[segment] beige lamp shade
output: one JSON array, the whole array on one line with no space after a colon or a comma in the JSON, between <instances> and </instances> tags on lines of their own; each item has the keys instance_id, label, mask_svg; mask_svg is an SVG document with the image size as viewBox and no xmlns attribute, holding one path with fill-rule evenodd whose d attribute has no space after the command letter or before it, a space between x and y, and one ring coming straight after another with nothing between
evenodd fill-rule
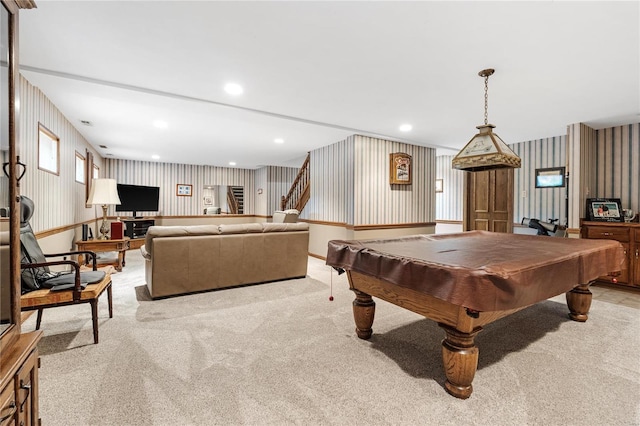
<instances>
[{"instance_id":1,"label":"beige lamp shade","mask_svg":"<svg viewBox=\"0 0 640 426\"><path fill-rule=\"evenodd\" d=\"M90 192L87 204L96 205L117 205L121 204L117 190L117 184L115 179L100 178L92 180Z\"/></svg>"}]
</instances>

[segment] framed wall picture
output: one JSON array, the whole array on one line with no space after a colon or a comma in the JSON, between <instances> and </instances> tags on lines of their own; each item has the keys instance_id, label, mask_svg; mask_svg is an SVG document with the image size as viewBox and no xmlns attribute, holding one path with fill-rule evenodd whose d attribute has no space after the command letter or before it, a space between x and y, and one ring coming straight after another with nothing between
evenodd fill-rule
<instances>
[{"instance_id":1,"label":"framed wall picture","mask_svg":"<svg viewBox=\"0 0 640 426\"><path fill-rule=\"evenodd\" d=\"M438 193L442 193L443 191L443 179L436 179L435 184L435 192Z\"/></svg>"},{"instance_id":2,"label":"framed wall picture","mask_svg":"<svg viewBox=\"0 0 640 426\"><path fill-rule=\"evenodd\" d=\"M590 221L613 222L624 222L624 217L620 199L616 198L591 198L586 200L586 218Z\"/></svg>"},{"instance_id":3,"label":"framed wall picture","mask_svg":"<svg viewBox=\"0 0 640 426\"><path fill-rule=\"evenodd\" d=\"M179 196L192 196L192 185L190 184L177 184L176 191L176 195Z\"/></svg>"},{"instance_id":4,"label":"framed wall picture","mask_svg":"<svg viewBox=\"0 0 640 426\"><path fill-rule=\"evenodd\" d=\"M565 187L565 167L556 167L554 168L543 168L535 170L535 188L546 188Z\"/></svg>"},{"instance_id":5,"label":"framed wall picture","mask_svg":"<svg viewBox=\"0 0 640 426\"><path fill-rule=\"evenodd\" d=\"M390 184L411 184L412 172L412 158L409 154L397 152L389 154L390 158Z\"/></svg>"},{"instance_id":6,"label":"framed wall picture","mask_svg":"<svg viewBox=\"0 0 640 426\"><path fill-rule=\"evenodd\" d=\"M203 204L206 206L211 206L213 205L213 201L211 196L207 196L203 197Z\"/></svg>"}]
</instances>

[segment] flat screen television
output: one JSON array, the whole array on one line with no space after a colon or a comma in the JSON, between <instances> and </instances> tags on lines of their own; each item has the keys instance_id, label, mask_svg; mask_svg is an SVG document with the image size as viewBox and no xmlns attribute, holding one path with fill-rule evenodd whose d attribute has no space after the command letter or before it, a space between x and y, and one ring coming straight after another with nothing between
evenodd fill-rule
<instances>
[{"instance_id":1,"label":"flat screen television","mask_svg":"<svg viewBox=\"0 0 640 426\"><path fill-rule=\"evenodd\" d=\"M138 218L138 212L154 212L159 210L159 187L146 186L122 184L118 184L117 189L121 204L116 206L115 210L119 212L122 211L131 211L134 218Z\"/></svg>"}]
</instances>

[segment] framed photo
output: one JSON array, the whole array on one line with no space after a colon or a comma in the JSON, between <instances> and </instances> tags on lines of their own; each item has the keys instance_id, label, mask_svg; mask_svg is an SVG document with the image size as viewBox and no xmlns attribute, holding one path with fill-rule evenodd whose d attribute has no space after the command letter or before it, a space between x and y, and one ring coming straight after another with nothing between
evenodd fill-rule
<instances>
[{"instance_id":1,"label":"framed photo","mask_svg":"<svg viewBox=\"0 0 640 426\"><path fill-rule=\"evenodd\" d=\"M546 188L565 187L565 167L556 167L554 168L543 168L535 170L535 188Z\"/></svg>"},{"instance_id":2,"label":"framed photo","mask_svg":"<svg viewBox=\"0 0 640 426\"><path fill-rule=\"evenodd\" d=\"M616 198L591 198L586 201L587 204L586 209L586 218L590 221L613 222L624 222L624 217L620 199Z\"/></svg>"},{"instance_id":3,"label":"framed photo","mask_svg":"<svg viewBox=\"0 0 640 426\"><path fill-rule=\"evenodd\" d=\"M207 196L203 197L203 202L205 206L212 206L213 204L212 197L210 196Z\"/></svg>"},{"instance_id":4,"label":"framed photo","mask_svg":"<svg viewBox=\"0 0 640 426\"><path fill-rule=\"evenodd\" d=\"M409 154L397 152L399 153L390 153L390 184L411 184L412 170L412 158Z\"/></svg>"},{"instance_id":5,"label":"framed photo","mask_svg":"<svg viewBox=\"0 0 640 426\"><path fill-rule=\"evenodd\" d=\"M176 195L179 196L192 196L192 185L190 184L177 184L176 191Z\"/></svg>"},{"instance_id":6,"label":"framed photo","mask_svg":"<svg viewBox=\"0 0 640 426\"><path fill-rule=\"evenodd\" d=\"M435 192L438 193L442 193L443 191L443 179L436 179L435 184Z\"/></svg>"}]
</instances>

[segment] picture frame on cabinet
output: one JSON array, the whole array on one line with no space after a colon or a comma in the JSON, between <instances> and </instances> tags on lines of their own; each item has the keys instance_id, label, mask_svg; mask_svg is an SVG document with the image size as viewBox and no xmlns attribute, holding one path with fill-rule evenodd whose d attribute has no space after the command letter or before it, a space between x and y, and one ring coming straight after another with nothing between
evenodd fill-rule
<instances>
[{"instance_id":1,"label":"picture frame on cabinet","mask_svg":"<svg viewBox=\"0 0 640 426\"><path fill-rule=\"evenodd\" d=\"M624 222L623 212L621 206L621 202L619 198L589 198L586 202L586 213L585 217L590 221L611 222Z\"/></svg>"}]
</instances>

